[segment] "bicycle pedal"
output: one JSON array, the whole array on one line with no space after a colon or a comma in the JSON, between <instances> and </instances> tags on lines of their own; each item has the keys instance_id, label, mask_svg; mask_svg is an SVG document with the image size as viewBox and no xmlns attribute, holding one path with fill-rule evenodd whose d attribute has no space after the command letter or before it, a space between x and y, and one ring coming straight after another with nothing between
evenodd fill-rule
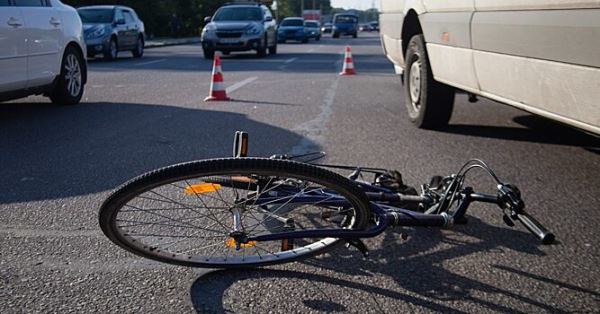
<instances>
[{"instance_id":1,"label":"bicycle pedal","mask_svg":"<svg viewBox=\"0 0 600 314\"><path fill-rule=\"evenodd\" d=\"M369 253L367 248L363 241L359 239L349 239L351 240L346 240L346 247L348 248L351 246L355 247L357 249L363 254L364 258L368 258L369 257Z\"/></svg>"}]
</instances>

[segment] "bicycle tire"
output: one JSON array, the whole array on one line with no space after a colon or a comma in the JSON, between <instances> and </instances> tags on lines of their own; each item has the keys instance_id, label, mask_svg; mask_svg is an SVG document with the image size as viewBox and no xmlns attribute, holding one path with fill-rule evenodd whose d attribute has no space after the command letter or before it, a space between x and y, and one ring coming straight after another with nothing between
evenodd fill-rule
<instances>
[{"instance_id":1,"label":"bicycle tire","mask_svg":"<svg viewBox=\"0 0 600 314\"><path fill-rule=\"evenodd\" d=\"M283 243L280 247L282 251L274 252L264 248L268 245L280 246L278 242L260 242L261 248L257 242L241 248L232 248L227 233L232 230L214 230L204 228L223 227L233 225L224 220L235 220L229 218L221 219L207 206L205 216L176 216L187 221L171 220L154 222L143 220L129 220L128 216L149 214L147 216L163 219L167 216L183 210L196 212L184 202L176 202L173 208L140 207L135 201L153 203L167 203L167 198L153 201L144 194L160 195L159 190L164 193L175 191L173 195L182 194L181 189L187 190L199 184L190 184L190 181L208 178L208 184L216 184L213 177L239 175L248 176L252 175L282 179L292 182L306 182L326 188L328 193L332 193L345 198L350 206L342 211L337 210L338 216L343 216L343 223L329 222L337 228L362 230L368 224L370 217L369 202L363 191L350 180L338 174L315 166L292 161L257 158L230 158L197 161L170 166L147 173L133 179L119 187L102 205L99 212L99 223L104 234L117 245L137 255L159 261L182 266L214 268L228 268L253 267L284 263L307 258L322 253L340 243L341 239L327 238L314 240L303 246L284 249ZM191 254L192 250L200 250L206 247L193 248L187 252L181 249L184 245L176 244L177 247L169 248L182 240L176 240L155 245L147 243L151 238L179 238L196 243L197 235L165 235L161 233L165 228L177 229L180 233L182 228L192 229L199 228L197 232L215 232L213 236L204 238L225 255L217 257L213 247L210 256ZM263 206L257 206L255 214L248 208L245 216L237 215L248 220L254 219L253 231L260 223L264 233L269 230L268 221L274 219L275 213L285 206L292 207L284 210L286 215L299 215L294 220L302 218L300 209L305 205L306 216L312 215L308 222L320 218L306 208L313 206L322 212L320 224L326 223L332 213L324 214L325 207L317 204L305 204L298 207L284 204L265 215ZM141 227L150 229L160 229L160 233L139 233L124 229ZM187 226L190 219L212 220L212 226L191 224ZM219 190L224 193L230 188L238 195L237 187L218 186ZM224 206L216 214L229 216ZM254 215L259 212L268 217L261 220ZM296 239L295 242L305 242L313 239ZM225 199L220 195L222 202L227 205ZM186 182L187 186L181 186L181 182ZM167 214L156 214L159 210ZM171 224L174 221L183 225Z\"/></svg>"}]
</instances>

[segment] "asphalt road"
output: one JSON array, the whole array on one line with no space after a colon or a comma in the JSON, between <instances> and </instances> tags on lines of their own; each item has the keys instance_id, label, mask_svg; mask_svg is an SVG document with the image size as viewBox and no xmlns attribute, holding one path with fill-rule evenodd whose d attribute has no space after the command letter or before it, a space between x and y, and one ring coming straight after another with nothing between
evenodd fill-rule
<instances>
[{"instance_id":1,"label":"asphalt road","mask_svg":"<svg viewBox=\"0 0 600 314\"><path fill-rule=\"evenodd\" d=\"M599 139L490 100L469 104L464 95L459 95L450 128L441 132L415 129L406 118L400 81L382 52L377 35L366 35L358 38L280 45L278 55L259 59L248 53L223 57L224 77L232 102L203 103L209 89L211 62L203 59L198 45L168 47L149 50L143 60L124 56L114 62L90 61L84 104L70 107L53 106L41 96L0 104L0 313L74 312L131 313L311 313L330 312L378 313L436 312L553 312L600 312L600 227L600 143ZM418 186L432 175L453 173L472 156L486 160L503 180L519 185L530 212L557 234L560 243L543 247L521 226L509 229L493 206L473 205L468 224L448 230L406 228L391 230L366 242L372 253L368 260L356 251L342 248L306 261L254 270L214 271L170 266L142 259L119 249L103 236L97 224L97 209L110 192L125 180L152 169L182 161L231 155L232 135L237 129L250 132L250 155L259 156L316 149L329 152L327 161L400 169L407 182ZM339 78L344 44L351 42L358 76ZM484 176L474 176L468 183L483 191L492 191L494 185ZM401 239L400 230L408 235L406 242Z\"/></svg>"}]
</instances>

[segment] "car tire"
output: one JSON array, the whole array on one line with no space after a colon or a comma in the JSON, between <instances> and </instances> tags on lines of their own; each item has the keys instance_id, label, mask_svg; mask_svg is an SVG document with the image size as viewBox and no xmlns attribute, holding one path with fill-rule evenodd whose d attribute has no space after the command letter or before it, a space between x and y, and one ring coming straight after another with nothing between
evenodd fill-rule
<instances>
[{"instance_id":1,"label":"car tire","mask_svg":"<svg viewBox=\"0 0 600 314\"><path fill-rule=\"evenodd\" d=\"M406 65L403 78L405 91L405 102L410 119L417 127L425 129L437 129L442 128L447 125L451 117L454 103L455 90L451 87L434 80L426 49L424 37L421 33L412 37L409 42L405 57Z\"/></svg>"},{"instance_id":2,"label":"car tire","mask_svg":"<svg viewBox=\"0 0 600 314\"><path fill-rule=\"evenodd\" d=\"M140 58L143 56L144 52L144 41L142 37L140 36L137 40L136 46L132 51L133 57L136 58Z\"/></svg>"},{"instance_id":3,"label":"car tire","mask_svg":"<svg viewBox=\"0 0 600 314\"><path fill-rule=\"evenodd\" d=\"M65 49L62 61L60 74L58 76L52 91L49 93L49 97L52 103L60 105L71 105L78 104L82 97L84 90L84 72L85 70L83 57L79 51L70 46Z\"/></svg>"},{"instance_id":4,"label":"car tire","mask_svg":"<svg viewBox=\"0 0 600 314\"><path fill-rule=\"evenodd\" d=\"M259 58L262 58L266 56L267 54L267 48L268 42L266 38L264 38L264 41L260 43L260 44L256 51Z\"/></svg>"},{"instance_id":5,"label":"car tire","mask_svg":"<svg viewBox=\"0 0 600 314\"><path fill-rule=\"evenodd\" d=\"M209 48L205 48L204 47L203 52L205 59L209 59L210 60L214 59L215 51L213 49Z\"/></svg>"},{"instance_id":6,"label":"car tire","mask_svg":"<svg viewBox=\"0 0 600 314\"><path fill-rule=\"evenodd\" d=\"M273 46L269 48L269 54L272 55L276 55L277 53L277 41L276 41Z\"/></svg>"},{"instance_id":7,"label":"car tire","mask_svg":"<svg viewBox=\"0 0 600 314\"><path fill-rule=\"evenodd\" d=\"M353 35L353 38L357 38L358 36L357 32L356 34L355 32Z\"/></svg>"},{"instance_id":8,"label":"car tire","mask_svg":"<svg viewBox=\"0 0 600 314\"><path fill-rule=\"evenodd\" d=\"M339 38L340 37L339 33L333 33L333 36L331 37L335 38Z\"/></svg>"},{"instance_id":9,"label":"car tire","mask_svg":"<svg viewBox=\"0 0 600 314\"><path fill-rule=\"evenodd\" d=\"M114 60L118 58L118 45L117 41L115 37L112 37L110 40L109 45L107 50L104 54L104 58L105 60L110 61Z\"/></svg>"},{"instance_id":10,"label":"car tire","mask_svg":"<svg viewBox=\"0 0 600 314\"><path fill-rule=\"evenodd\" d=\"M278 40L278 44L279 43L285 44L286 42L286 40L284 39L282 40Z\"/></svg>"},{"instance_id":11,"label":"car tire","mask_svg":"<svg viewBox=\"0 0 600 314\"><path fill-rule=\"evenodd\" d=\"M308 43L309 39L308 37L304 37L301 41L303 43Z\"/></svg>"}]
</instances>

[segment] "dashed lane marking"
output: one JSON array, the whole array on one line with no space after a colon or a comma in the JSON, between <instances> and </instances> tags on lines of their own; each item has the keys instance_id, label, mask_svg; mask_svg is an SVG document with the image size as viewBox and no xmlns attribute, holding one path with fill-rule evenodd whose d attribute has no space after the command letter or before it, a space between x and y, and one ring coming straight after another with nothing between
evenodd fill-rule
<instances>
[{"instance_id":1,"label":"dashed lane marking","mask_svg":"<svg viewBox=\"0 0 600 314\"><path fill-rule=\"evenodd\" d=\"M258 77L251 77L247 79L232 85L226 89L226 93L231 93L254 81L258 79Z\"/></svg>"}]
</instances>

